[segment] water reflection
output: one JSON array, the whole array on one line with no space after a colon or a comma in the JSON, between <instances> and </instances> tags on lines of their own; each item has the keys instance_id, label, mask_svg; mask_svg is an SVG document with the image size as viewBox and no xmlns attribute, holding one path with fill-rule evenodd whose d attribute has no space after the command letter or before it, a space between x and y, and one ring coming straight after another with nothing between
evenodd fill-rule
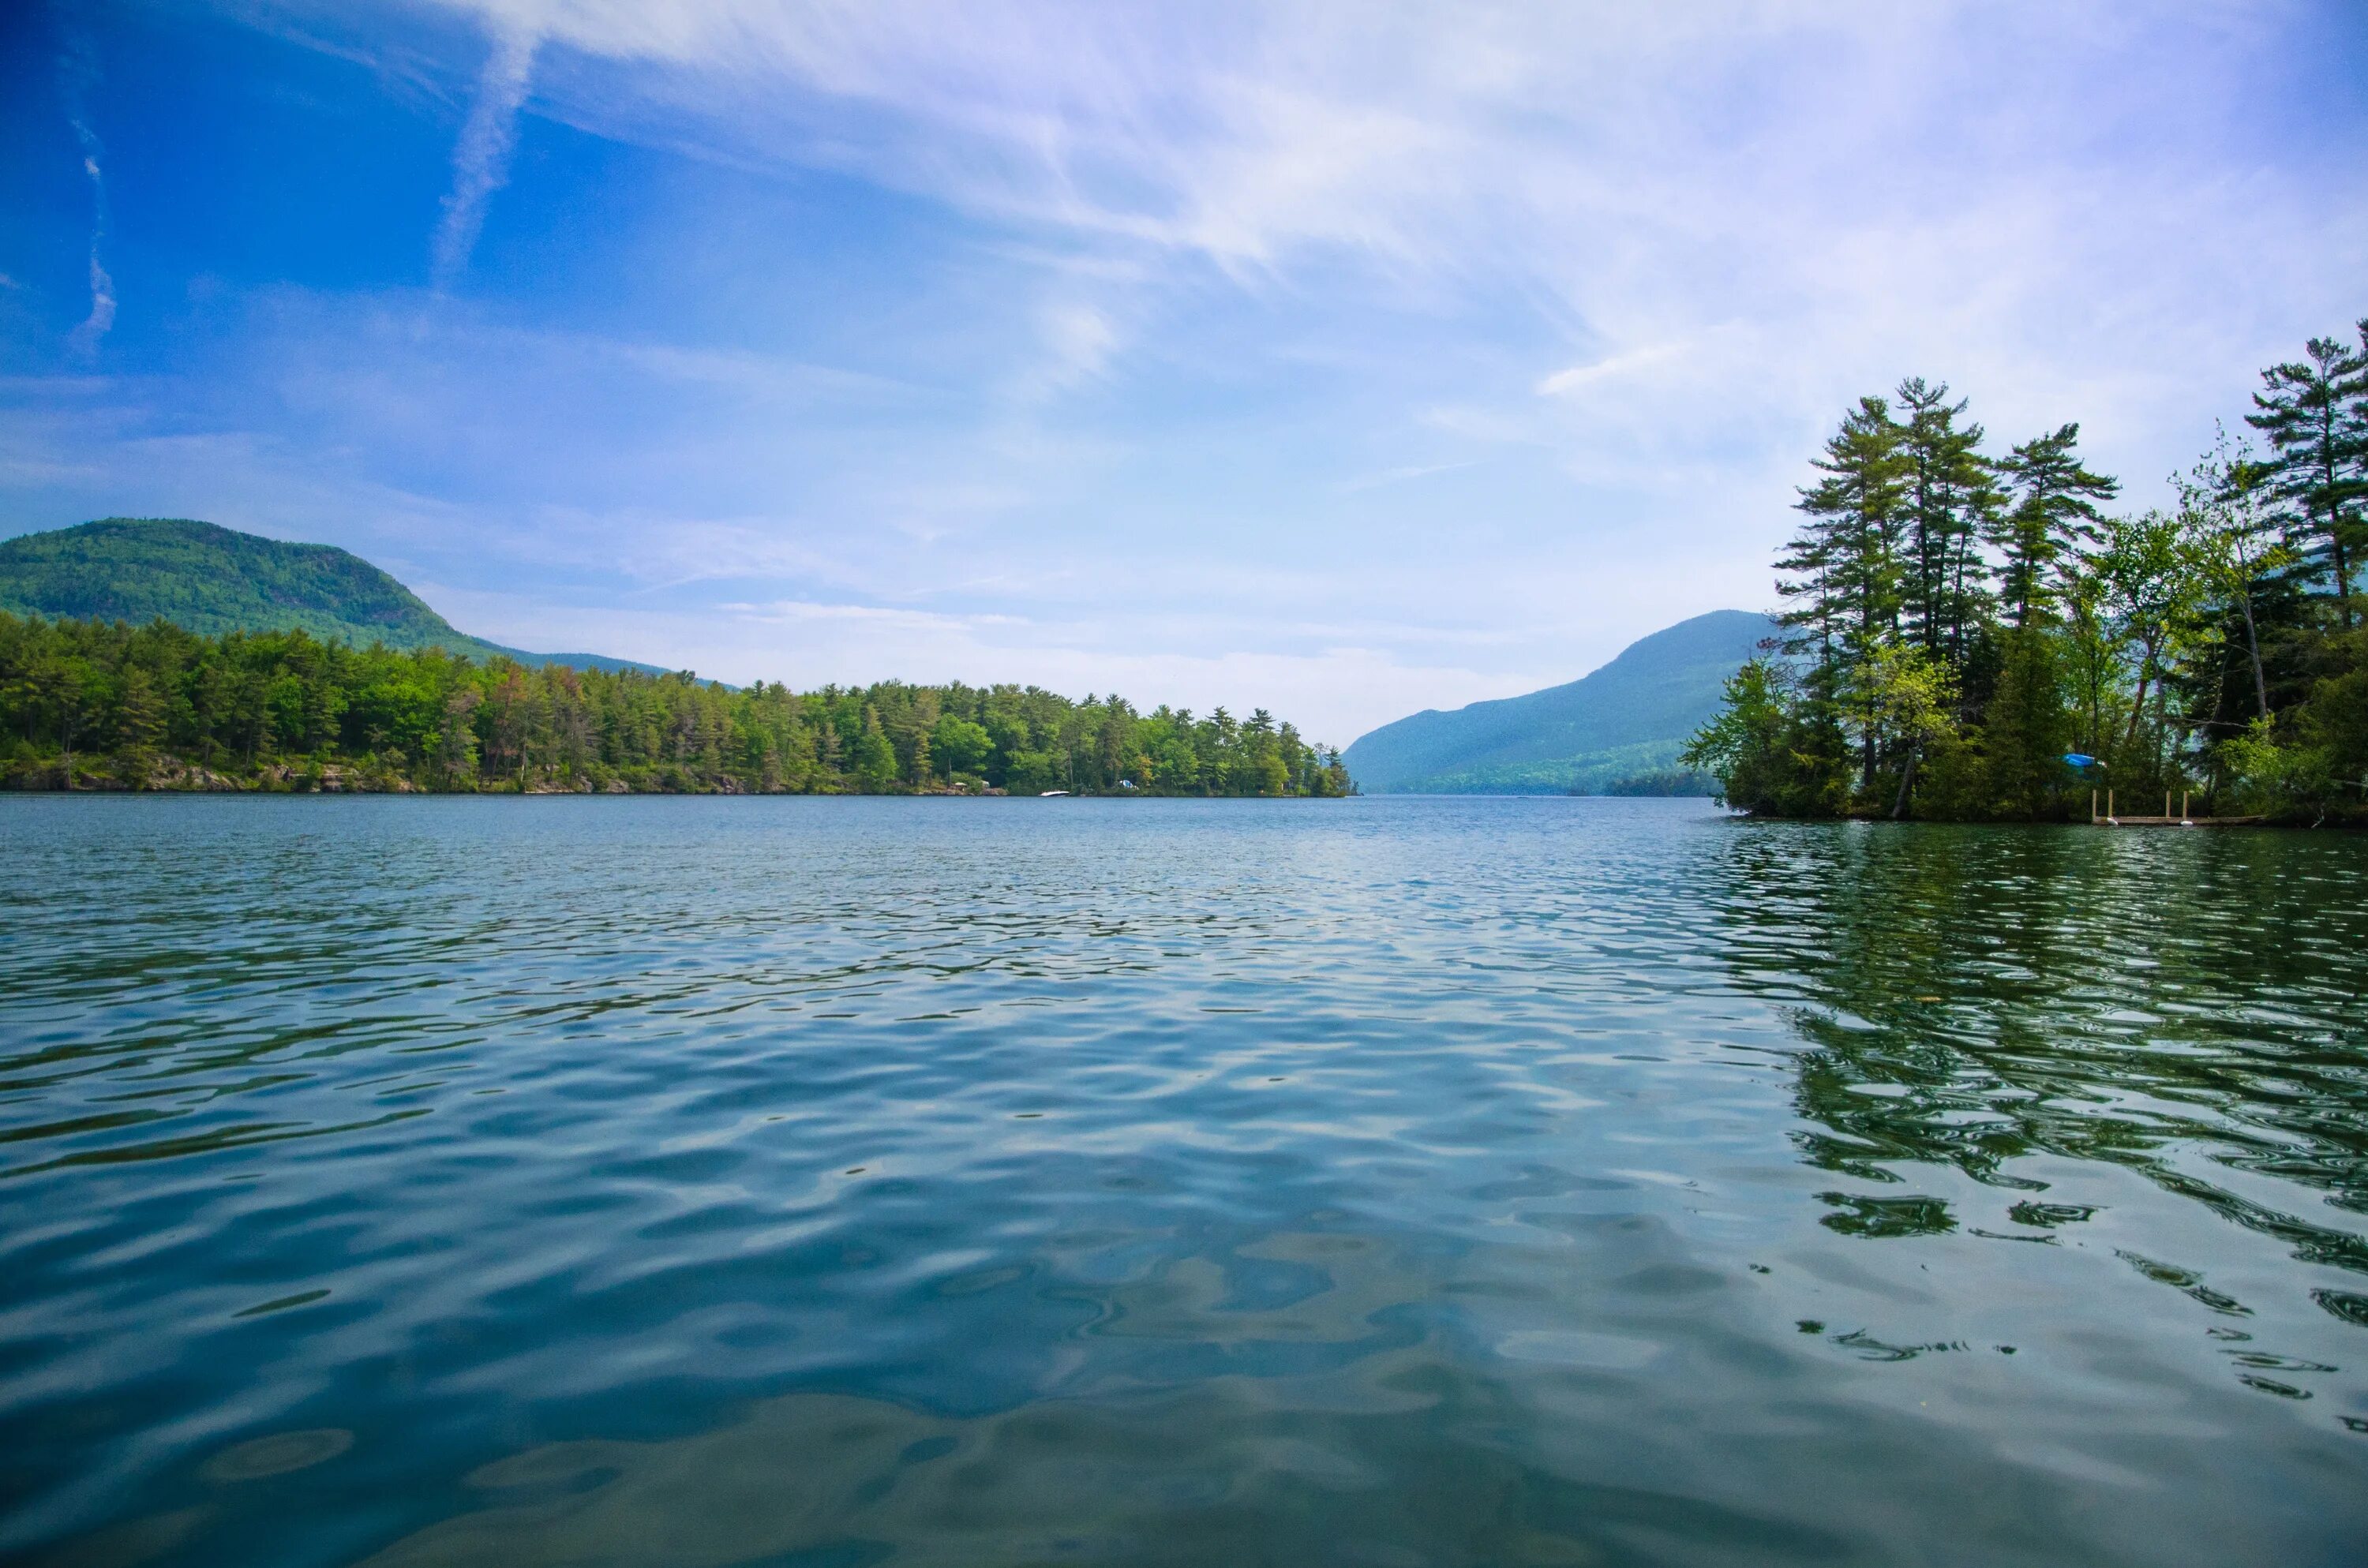
<instances>
[{"instance_id":1,"label":"water reflection","mask_svg":"<svg viewBox=\"0 0 2368 1568\"><path fill-rule=\"evenodd\" d=\"M2237 1225L2283 1243L2296 1261L2368 1277L2368 1243L2353 1217L2368 1212L2368 881L2357 841L2294 834L2119 836L2094 832L1741 828L1720 881L1707 885L1739 983L1782 1006L1804 1044L1795 1069L1801 1156L1811 1165L1882 1187L1916 1187L1919 1166L1948 1165L1984 1187L2023 1195L1986 1212L1980 1237L2051 1244L2102 1206L2048 1198L2070 1172L2102 1165L2126 1169ZM1968 1222L1941 1195L1826 1190L1828 1229L1867 1239L1945 1234ZM2124 1253L2133 1268L2223 1313L2248 1311L2190 1268ZM2368 1322L2368 1287L2319 1284L2308 1298L2345 1323Z\"/></svg>"},{"instance_id":2,"label":"water reflection","mask_svg":"<svg viewBox=\"0 0 2368 1568\"><path fill-rule=\"evenodd\" d=\"M2323 837L1735 825L1687 802L1403 801L1064 810L894 801L74 801L0 811L22 893L0 911L0 1558L71 1562L2341 1562L2368 1524L2368 1278L2358 1217L2368 1192L2368 841Z\"/></svg>"}]
</instances>

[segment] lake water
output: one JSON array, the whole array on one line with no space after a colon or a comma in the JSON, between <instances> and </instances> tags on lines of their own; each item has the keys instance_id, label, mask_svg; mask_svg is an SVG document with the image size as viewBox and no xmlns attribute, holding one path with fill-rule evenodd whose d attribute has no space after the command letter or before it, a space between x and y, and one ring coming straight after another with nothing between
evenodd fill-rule
<instances>
[{"instance_id":1,"label":"lake water","mask_svg":"<svg viewBox=\"0 0 2368 1568\"><path fill-rule=\"evenodd\" d=\"M90 1564L891 1564L2359 1563L2368 1552L2368 844L2359 835L1735 824L1699 801L1403 799L1340 801L27 798L0 800L0 1560Z\"/></svg>"}]
</instances>

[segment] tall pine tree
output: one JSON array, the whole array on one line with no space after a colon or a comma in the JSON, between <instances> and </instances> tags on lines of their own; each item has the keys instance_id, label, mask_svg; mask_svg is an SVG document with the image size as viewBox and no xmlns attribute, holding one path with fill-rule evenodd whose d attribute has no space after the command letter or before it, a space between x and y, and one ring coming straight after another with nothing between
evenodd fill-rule
<instances>
[{"instance_id":1,"label":"tall pine tree","mask_svg":"<svg viewBox=\"0 0 2368 1568\"><path fill-rule=\"evenodd\" d=\"M1962 423L1967 401L1948 402L1949 386L1911 377L1896 390L1906 417L1900 437L1909 565L1905 585L1907 631L1932 661L1961 671L1970 651L1970 640L1987 608L1988 567L1980 551L1980 540L1999 502L1992 466L1979 451L1986 434L1980 424Z\"/></svg>"},{"instance_id":2,"label":"tall pine tree","mask_svg":"<svg viewBox=\"0 0 2368 1568\"><path fill-rule=\"evenodd\" d=\"M2271 366L2261 372L2265 389L2253 394L2256 410L2247 421L2265 433L2277 457L2276 491L2292 513L2295 534L2312 576L2323 573L2332 588L2338 622L2348 631L2352 626L2351 585L2362 546L2362 506L2368 506L2368 320L2361 323L2362 347L2356 350L2336 338L2313 338L2305 344L2305 359Z\"/></svg>"},{"instance_id":3,"label":"tall pine tree","mask_svg":"<svg viewBox=\"0 0 2368 1568\"><path fill-rule=\"evenodd\" d=\"M1798 602L1781 618L1786 625L1813 630L1818 656L1808 685L1813 700L1838 703L1853 670L1899 636L1907 575L1902 546L1907 517L1901 426L1892 418L1886 400L1869 395L1850 413L1813 465L1824 477L1800 491L1795 508L1808 516L1776 566L1794 580L1779 583L1779 593ZM1850 719L1860 738L1861 788L1871 786L1882 744L1881 710L1870 700L1856 704Z\"/></svg>"},{"instance_id":4,"label":"tall pine tree","mask_svg":"<svg viewBox=\"0 0 2368 1568\"><path fill-rule=\"evenodd\" d=\"M2079 426L2074 422L2014 448L1999 467L2013 487L2013 506L1997 520L1993 540L2003 558L2003 588L2017 631L2030 627L2045 608L2058 583L2061 564L2068 556L2100 539L2103 517L2098 505L2118 494L2118 481L2089 472L2081 463L2077 449Z\"/></svg>"}]
</instances>

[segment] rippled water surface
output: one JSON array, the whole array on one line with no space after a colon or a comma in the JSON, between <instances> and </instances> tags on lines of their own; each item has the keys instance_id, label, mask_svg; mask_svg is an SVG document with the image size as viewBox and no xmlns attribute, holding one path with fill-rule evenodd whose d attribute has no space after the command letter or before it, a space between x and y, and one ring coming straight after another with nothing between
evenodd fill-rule
<instances>
[{"instance_id":1,"label":"rippled water surface","mask_svg":"<svg viewBox=\"0 0 2368 1568\"><path fill-rule=\"evenodd\" d=\"M45 798L0 802L0 1559L100 1564L2138 1563L2360 1562L2368 1514L2368 840L2328 835L1741 824L1692 801L1377 800L1339 802Z\"/></svg>"}]
</instances>

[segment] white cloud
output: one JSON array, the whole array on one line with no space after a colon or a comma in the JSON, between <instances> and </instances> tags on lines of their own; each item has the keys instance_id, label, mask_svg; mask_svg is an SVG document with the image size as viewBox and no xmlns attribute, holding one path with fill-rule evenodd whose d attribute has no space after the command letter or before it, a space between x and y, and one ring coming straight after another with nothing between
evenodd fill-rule
<instances>
[{"instance_id":1,"label":"white cloud","mask_svg":"<svg viewBox=\"0 0 2368 1568\"><path fill-rule=\"evenodd\" d=\"M60 85L67 106L68 120L81 153L82 167L92 192L92 219L88 241L87 273L90 303L87 316L73 332L69 340L81 353L91 353L112 328L119 309L114 282L102 259L102 246L108 233L108 200L103 167L104 146L92 124L85 100L97 75L97 62L88 37L78 30L69 29L59 64Z\"/></svg>"},{"instance_id":2,"label":"white cloud","mask_svg":"<svg viewBox=\"0 0 2368 1568\"><path fill-rule=\"evenodd\" d=\"M292 412L176 446L166 388L0 437L27 485L154 503L408 554L433 582L474 583L504 618L470 628L528 646L629 631L641 656L746 676L1008 676L1159 696L1229 673L1304 696L1308 724L1343 741L1372 721L1569 678L1682 615L1769 599L1767 563L1810 453L1848 401L1912 372L1951 381L2003 443L2070 418L2136 500L2243 405L2256 367L2356 316L2368 264L2368 165L2326 154L2292 126L2305 5L1740 0L1691 6L1371 4L1049 5L1013 0L436 0L472 43L450 81L479 76L436 244L439 282L459 275L523 111L727 170L657 214L604 215L665 231L617 271L696 260L665 319L636 337L607 297L579 320L558 295L268 301L227 340L256 405ZM772 174L803 221L871 222L928 253L873 300L866 278L767 285L811 237L780 216L702 205ZM394 12L284 0L350 43ZM528 582L589 619L538 639Z\"/></svg>"},{"instance_id":3,"label":"white cloud","mask_svg":"<svg viewBox=\"0 0 2368 1568\"><path fill-rule=\"evenodd\" d=\"M538 40L535 31L514 24L495 27L473 102L453 154L453 184L444 201L442 217L434 237L430 272L438 289L449 288L466 267L482 230L486 201L507 181L509 162L515 141L517 118L528 92Z\"/></svg>"},{"instance_id":4,"label":"white cloud","mask_svg":"<svg viewBox=\"0 0 2368 1568\"><path fill-rule=\"evenodd\" d=\"M1561 396L1603 381L1622 379L1634 372L1672 358L1679 351L1677 344L1661 344L1627 351L1588 363L1568 368L1543 378L1535 388L1540 396Z\"/></svg>"},{"instance_id":5,"label":"white cloud","mask_svg":"<svg viewBox=\"0 0 2368 1568\"><path fill-rule=\"evenodd\" d=\"M1535 299L1548 353L1559 335L1604 375L1663 347L1748 321L1756 359L1699 359L1682 392L1828 415L1838 392L1913 369L1966 379L1990 358L2026 381L2060 381L2071 363L2130 356L2158 386L2223 352L2245 375L2252 342L2291 335L2296 305L2359 275L2364 231L2273 166L2199 183L2194 159L2217 153L2291 7L1934 4L1911 7L1756 0L1683 7L1489 5L1107 6L682 0L448 0L512 37L538 35L570 59L546 84L552 111L627 137L654 131L785 165L834 166L1083 244L1213 267L1250 290L1283 287L1304 267L1343 256L1416 299L1507 288ZM1047 363L1025 382L1037 391L1099 374L1114 349L1110 302L1051 312ZM2194 290L2265 266L2277 283L2199 314ZM2278 243L2300 226L2332 243L2299 248ZM2127 303L2123 319L2098 319L2100 294ZM1557 392L1583 378L1544 371Z\"/></svg>"},{"instance_id":6,"label":"white cloud","mask_svg":"<svg viewBox=\"0 0 2368 1568\"><path fill-rule=\"evenodd\" d=\"M1039 404L1100 378L1120 343L1119 332L1108 313L1091 305L1073 301L1048 303L1038 314L1042 353L1012 383L1011 401L1024 407Z\"/></svg>"},{"instance_id":7,"label":"white cloud","mask_svg":"<svg viewBox=\"0 0 2368 1568\"><path fill-rule=\"evenodd\" d=\"M801 601L721 605L700 614L560 605L540 596L500 595L430 583L416 585L424 597L458 626L497 641L539 651L598 651L734 681L784 680L800 688L896 678L1033 684L1071 695L1115 692L1146 709L1164 703L1204 712L1221 704L1240 714L1260 706L1299 724L1311 738L1340 745L1405 713L1529 690L1568 676L1534 671L1493 673L1408 662L1386 650L1345 644L1297 654L1256 651L1201 653L1136 647L1127 627L1092 620L1054 621Z\"/></svg>"},{"instance_id":8,"label":"white cloud","mask_svg":"<svg viewBox=\"0 0 2368 1568\"><path fill-rule=\"evenodd\" d=\"M1346 482L1340 487L1343 492L1349 493L1401 483L1441 473L1452 472L1474 467L1478 460L1463 460L1450 462L1402 465Z\"/></svg>"}]
</instances>

